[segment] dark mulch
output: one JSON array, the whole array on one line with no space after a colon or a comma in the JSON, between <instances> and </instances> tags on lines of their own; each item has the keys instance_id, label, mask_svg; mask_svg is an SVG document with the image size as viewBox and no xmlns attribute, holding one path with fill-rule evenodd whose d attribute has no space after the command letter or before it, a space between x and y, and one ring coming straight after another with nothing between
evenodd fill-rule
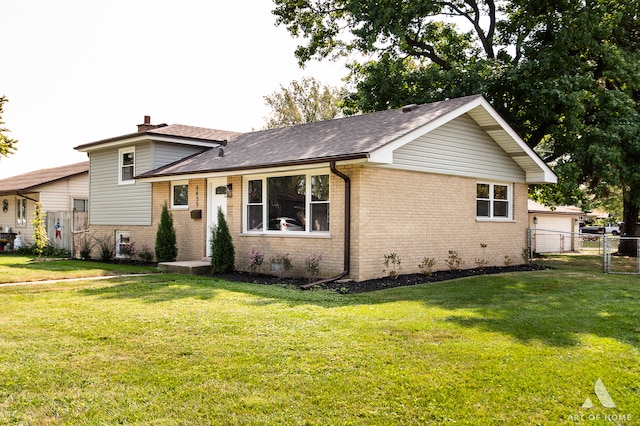
<instances>
[{"instance_id":1,"label":"dark mulch","mask_svg":"<svg viewBox=\"0 0 640 426\"><path fill-rule=\"evenodd\" d=\"M367 292L390 288L422 284L480 275L486 275L502 273L540 270L546 268L535 264L528 265L524 265L486 267L482 269L465 269L450 271L436 271L429 276L417 273L401 275L394 279L387 277L362 281L358 282L341 280L323 284L317 288L330 289L342 294ZM233 273L215 274L215 277L231 281L269 285L281 284L299 287L310 283L308 279L302 278L279 278L275 276L263 274L253 274L238 271Z\"/></svg>"}]
</instances>

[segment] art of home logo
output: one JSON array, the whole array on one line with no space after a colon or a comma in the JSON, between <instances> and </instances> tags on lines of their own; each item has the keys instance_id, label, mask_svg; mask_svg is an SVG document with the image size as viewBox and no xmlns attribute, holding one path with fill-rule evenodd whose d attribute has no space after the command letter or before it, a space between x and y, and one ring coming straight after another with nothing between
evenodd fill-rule
<instances>
[{"instance_id":1,"label":"art of home logo","mask_svg":"<svg viewBox=\"0 0 640 426\"><path fill-rule=\"evenodd\" d=\"M581 414L569 415L568 420L578 421L579 420L600 420L616 422L623 421L631 421L633 415L629 414L612 413L600 414ZM598 378L594 386L594 392L600 405L605 408L610 409L615 409L616 406L612 398L604 384L600 378ZM587 410L595 407L596 405L588 395L581 407L582 408Z\"/></svg>"}]
</instances>

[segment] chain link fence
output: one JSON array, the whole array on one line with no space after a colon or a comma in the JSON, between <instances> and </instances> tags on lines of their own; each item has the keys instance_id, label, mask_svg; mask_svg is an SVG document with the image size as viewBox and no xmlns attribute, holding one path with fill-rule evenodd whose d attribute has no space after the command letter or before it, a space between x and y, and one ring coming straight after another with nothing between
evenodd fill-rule
<instances>
[{"instance_id":1,"label":"chain link fence","mask_svg":"<svg viewBox=\"0 0 640 426\"><path fill-rule=\"evenodd\" d=\"M640 238L615 236L604 234L595 234L575 233L534 228L530 228L528 234L528 247L530 259L535 263L544 264L557 264L561 263L600 270L609 273L640 274Z\"/></svg>"}]
</instances>

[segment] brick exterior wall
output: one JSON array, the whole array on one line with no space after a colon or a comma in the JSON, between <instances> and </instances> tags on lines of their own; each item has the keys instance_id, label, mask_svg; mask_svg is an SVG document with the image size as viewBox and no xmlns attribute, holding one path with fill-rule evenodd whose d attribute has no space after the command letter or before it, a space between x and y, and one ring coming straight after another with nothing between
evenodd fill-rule
<instances>
[{"instance_id":1,"label":"brick exterior wall","mask_svg":"<svg viewBox=\"0 0 640 426\"><path fill-rule=\"evenodd\" d=\"M434 270L448 269L446 262L449 250L456 250L464 263L461 268L476 268L476 259L485 259L489 266L503 266L507 255L513 264L522 263L522 251L526 244L527 210L527 184L515 184L513 188L513 222L476 222L476 179L355 165L338 168L350 178L352 186L350 278L357 281L384 276L384 254L397 253L402 261L400 274L420 272L418 266L424 257L435 258ZM344 213L344 181L339 177L330 173L330 235L242 235L243 205L243 176L229 176L226 182L233 186L232 197L227 199L227 219L236 254L236 269L247 270L251 248L257 248L266 254L262 272L270 273L269 258L289 252L293 262L292 275L304 275L304 258L313 253L322 253L321 276L326 278L339 274L343 269ZM178 260L200 260L207 254L207 179L191 179L189 183L189 210L171 210L177 235L178 249ZM114 234L116 230L129 231L138 248L145 243L153 250L162 204L166 201L170 206L171 186L169 182L153 183L152 226L90 226L94 235ZM202 210L202 219L191 219L191 210Z\"/></svg>"},{"instance_id":2,"label":"brick exterior wall","mask_svg":"<svg viewBox=\"0 0 640 426\"><path fill-rule=\"evenodd\" d=\"M370 167L362 167L351 171L356 188L353 203L353 243L352 278L362 280L384 275L384 254L397 253L402 260L400 273L411 273L420 272L419 265L424 257L435 258L434 270L448 269L446 262L449 250L456 250L464 263L461 268L476 268L476 259L485 259L489 266L504 266L506 255L515 264L522 263L522 251L526 244L527 210L527 184L514 184L513 222L488 222L476 221L476 179Z\"/></svg>"}]
</instances>

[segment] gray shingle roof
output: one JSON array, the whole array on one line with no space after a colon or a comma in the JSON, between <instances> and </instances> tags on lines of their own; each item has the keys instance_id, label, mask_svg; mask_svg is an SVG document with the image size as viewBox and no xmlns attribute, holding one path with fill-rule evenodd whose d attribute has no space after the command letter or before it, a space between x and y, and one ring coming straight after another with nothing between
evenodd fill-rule
<instances>
[{"instance_id":1,"label":"gray shingle roof","mask_svg":"<svg viewBox=\"0 0 640 426\"><path fill-rule=\"evenodd\" d=\"M105 144L138 137L143 135L154 136L165 136L179 139L207 141L216 144L242 134L237 132L206 128L194 126L190 126L179 124L173 124L171 125L164 125L150 130L123 135L90 143L80 145L74 148L83 151L83 150Z\"/></svg>"},{"instance_id":2,"label":"gray shingle roof","mask_svg":"<svg viewBox=\"0 0 640 426\"><path fill-rule=\"evenodd\" d=\"M367 157L369 153L406 135L411 132L482 96L477 95L415 106L405 113L402 108L288 127L241 134L231 140L224 149L224 156L220 157L218 148L211 149L199 154L144 174L138 177L153 177L271 167L282 165L314 163Z\"/></svg>"},{"instance_id":3,"label":"gray shingle roof","mask_svg":"<svg viewBox=\"0 0 640 426\"><path fill-rule=\"evenodd\" d=\"M43 169L0 180L0 194L4 195L30 191L39 186L77 175L84 173L88 173L89 167L89 161L59 167Z\"/></svg>"}]
</instances>

